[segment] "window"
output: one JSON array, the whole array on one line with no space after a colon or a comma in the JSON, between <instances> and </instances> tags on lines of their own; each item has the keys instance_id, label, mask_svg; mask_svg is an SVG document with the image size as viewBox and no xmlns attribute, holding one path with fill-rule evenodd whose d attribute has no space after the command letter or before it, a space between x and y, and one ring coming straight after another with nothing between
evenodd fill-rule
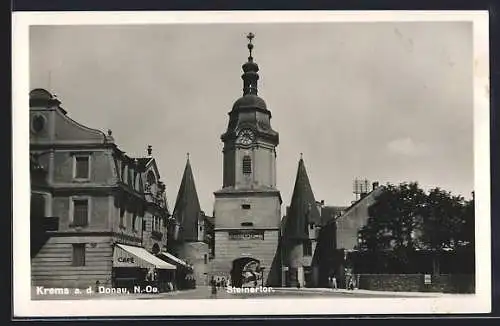
<instances>
[{"instance_id":1,"label":"window","mask_svg":"<svg viewBox=\"0 0 500 326\"><path fill-rule=\"evenodd\" d=\"M208 255L206 254L204 254L204 263L207 264L208 264Z\"/></svg>"},{"instance_id":2,"label":"window","mask_svg":"<svg viewBox=\"0 0 500 326\"><path fill-rule=\"evenodd\" d=\"M138 228L136 226L137 220L137 216L134 212L132 220L132 229L133 231L137 231Z\"/></svg>"},{"instance_id":3,"label":"window","mask_svg":"<svg viewBox=\"0 0 500 326\"><path fill-rule=\"evenodd\" d=\"M72 262L73 266L85 266L85 244L73 244L73 257Z\"/></svg>"},{"instance_id":4,"label":"window","mask_svg":"<svg viewBox=\"0 0 500 326\"><path fill-rule=\"evenodd\" d=\"M120 214L119 218L120 218L119 222L119 226L122 227L124 226L124 222L125 208L121 207L120 210Z\"/></svg>"},{"instance_id":5,"label":"window","mask_svg":"<svg viewBox=\"0 0 500 326\"><path fill-rule=\"evenodd\" d=\"M248 226L246 227L250 226L253 226L253 223L251 222L243 222L242 221L241 226Z\"/></svg>"},{"instance_id":6,"label":"window","mask_svg":"<svg viewBox=\"0 0 500 326\"><path fill-rule=\"evenodd\" d=\"M153 223L152 227L152 231L160 231L160 226L161 228L160 222L161 224L160 217L157 216L153 216L152 219Z\"/></svg>"},{"instance_id":7,"label":"window","mask_svg":"<svg viewBox=\"0 0 500 326\"><path fill-rule=\"evenodd\" d=\"M201 225L199 228L200 231L203 231L203 227Z\"/></svg>"},{"instance_id":8,"label":"window","mask_svg":"<svg viewBox=\"0 0 500 326\"><path fill-rule=\"evenodd\" d=\"M306 240L303 244L303 255L306 256L311 256L312 254L312 244L311 240Z\"/></svg>"},{"instance_id":9,"label":"window","mask_svg":"<svg viewBox=\"0 0 500 326\"><path fill-rule=\"evenodd\" d=\"M142 230L145 231L146 231L146 221L143 220L142 223Z\"/></svg>"},{"instance_id":10,"label":"window","mask_svg":"<svg viewBox=\"0 0 500 326\"><path fill-rule=\"evenodd\" d=\"M73 226L86 226L88 223L88 199L77 199L73 200Z\"/></svg>"},{"instance_id":11,"label":"window","mask_svg":"<svg viewBox=\"0 0 500 326\"><path fill-rule=\"evenodd\" d=\"M89 179L90 177L90 157L88 156L75 156L75 163L74 178L77 179Z\"/></svg>"},{"instance_id":12,"label":"window","mask_svg":"<svg viewBox=\"0 0 500 326\"><path fill-rule=\"evenodd\" d=\"M243 173L246 174L251 174L252 172L251 160L250 156L246 155L243 159Z\"/></svg>"},{"instance_id":13,"label":"window","mask_svg":"<svg viewBox=\"0 0 500 326\"><path fill-rule=\"evenodd\" d=\"M251 206L250 204L243 204L241 205L242 209L247 210L248 210L252 207Z\"/></svg>"}]
</instances>

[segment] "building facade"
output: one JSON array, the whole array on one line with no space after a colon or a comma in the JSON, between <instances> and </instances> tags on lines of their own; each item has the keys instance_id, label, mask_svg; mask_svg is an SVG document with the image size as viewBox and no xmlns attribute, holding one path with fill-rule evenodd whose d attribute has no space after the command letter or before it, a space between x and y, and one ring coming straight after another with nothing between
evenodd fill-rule
<instances>
[{"instance_id":1,"label":"building facade","mask_svg":"<svg viewBox=\"0 0 500 326\"><path fill-rule=\"evenodd\" d=\"M257 95L257 87L259 66L254 62L252 55L253 46L252 41L253 35L249 35L249 45L250 55L247 62L243 65L243 95L234 104L229 114L228 128L221 137L223 144L223 175L222 188L215 192L214 214L215 226L215 258L212 263L212 274L230 279L233 286L242 286L248 284L268 284L272 282L268 277L274 259L277 252L280 234L281 196L276 186L276 148L279 142L279 135L270 125L271 113L267 108L265 101Z\"/></svg>"},{"instance_id":2,"label":"building facade","mask_svg":"<svg viewBox=\"0 0 500 326\"><path fill-rule=\"evenodd\" d=\"M322 215L322 222L320 230L318 233L318 244L315 252L313 258L314 263L318 266L318 273L317 286L322 287L329 287L328 277L335 276L339 286L344 287L346 286L347 281L353 272L352 258L356 255L357 247L359 243L359 230L368 223L369 215L369 208L377 199L383 191L384 187L375 182L371 191L367 193L362 194L361 198L348 207L324 206L321 211Z\"/></svg>"},{"instance_id":3,"label":"building facade","mask_svg":"<svg viewBox=\"0 0 500 326\"><path fill-rule=\"evenodd\" d=\"M36 89L30 92L30 143L32 183L32 225L37 227L32 236L37 239L36 246L32 252L31 268L33 285L52 287L126 286L148 280L166 281L172 278L176 267L157 259L152 252L164 249L167 242L167 223L169 215L165 194L154 159L150 156L143 158L132 158L118 148L110 131L106 134L100 131L86 127L71 119L55 97L46 90ZM153 175L156 183L147 189L147 181Z\"/></svg>"}]
</instances>

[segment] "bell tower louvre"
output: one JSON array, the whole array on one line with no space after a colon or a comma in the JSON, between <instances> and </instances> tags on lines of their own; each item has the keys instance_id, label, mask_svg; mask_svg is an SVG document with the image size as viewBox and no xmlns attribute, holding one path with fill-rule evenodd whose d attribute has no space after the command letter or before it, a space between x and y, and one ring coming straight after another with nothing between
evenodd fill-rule
<instances>
[{"instance_id":1,"label":"bell tower louvre","mask_svg":"<svg viewBox=\"0 0 500 326\"><path fill-rule=\"evenodd\" d=\"M220 276L229 277L233 286L268 284L271 264L278 248L282 197L276 186L276 148L279 143L279 134L270 126L271 114L265 102L258 94L259 68L252 55L254 34L249 33L247 37L249 54L248 61L242 65L243 95L235 101L229 115L228 127L221 137L223 144L223 173L222 188L214 193L215 197L214 211L215 223L215 259L213 263L213 274Z\"/></svg>"}]
</instances>

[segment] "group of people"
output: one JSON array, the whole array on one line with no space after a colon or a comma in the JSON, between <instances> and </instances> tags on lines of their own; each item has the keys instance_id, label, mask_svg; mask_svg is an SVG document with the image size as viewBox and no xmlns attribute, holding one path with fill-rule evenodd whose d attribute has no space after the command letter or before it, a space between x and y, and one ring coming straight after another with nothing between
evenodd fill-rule
<instances>
[{"instance_id":1,"label":"group of people","mask_svg":"<svg viewBox=\"0 0 500 326\"><path fill-rule=\"evenodd\" d=\"M346 289L350 290L354 290L355 288L355 281L353 276L351 275L350 274L347 278L346 283ZM328 280L330 288L334 289L338 289L338 285L336 276L334 275L330 276L329 276Z\"/></svg>"},{"instance_id":2,"label":"group of people","mask_svg":"<svg viewBox=\"0 0 500 326\"><path fill-rule=\"evenodd\" d=\"M224 288L228 286L229 286L229 280L223 277L224 278L216 278L212 276L210 283L210 285L215 287L219 289L220 288Z\"/></svg>"}]
</instances>

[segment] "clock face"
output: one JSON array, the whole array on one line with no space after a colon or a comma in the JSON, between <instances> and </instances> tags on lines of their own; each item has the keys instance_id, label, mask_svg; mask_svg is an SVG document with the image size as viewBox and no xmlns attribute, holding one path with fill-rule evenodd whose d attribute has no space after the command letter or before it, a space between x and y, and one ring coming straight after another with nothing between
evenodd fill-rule
<instances>
[{"instance_id":1,"label":"clock face","mask_svg":"<svg viewBox=\"0 0 500 326\"><path fill-rule=\"evenodd\" d=\"M254 141L255 137L252 131L247 129L245 129L241 131L238 136L238 142L244 145L249 145Z\"/></svg>"}]
</instances>

